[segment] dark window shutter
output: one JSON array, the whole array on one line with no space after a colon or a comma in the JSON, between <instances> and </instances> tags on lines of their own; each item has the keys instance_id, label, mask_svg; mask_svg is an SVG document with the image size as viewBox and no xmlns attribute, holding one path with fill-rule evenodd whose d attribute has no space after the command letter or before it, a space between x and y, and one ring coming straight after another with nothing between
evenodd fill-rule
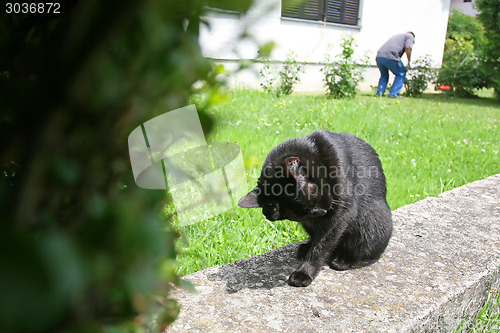
<instances>
[{"instance_id":1,"label":"dark window shutter","mask_svg":"<svg viewBox=\"0 0 500 333\"><path fill-rule=\"evenodd\" d=\"M327 0L326 2L325 19L326 22L339 23L343 22L342 21L342 7L343 1L339 0Z\"/></svg>"},{"instance_id":2,"label":"dark window shutter","mask_svg":"<svg viewBox=\"0 0 500 333\"><path fill-rule=\"evenodd\" d=\"M282 16L316 21L323 21L351 25L358 25L359 0L282 0Z\"/></svg>"},{"instance_id":3,"label":"dark window shutter","mask_svg":"<svg viewBox=\"0 0 500 333\"><path fill-rule=\"evenodd\" d=\"M282 2L282 6L281 13L282 17L300 18L300 10L301 2L299 1L283 0Z\"/></svg>"},{"instance_id":4,"label":"dark window shutter","mask_svg":"<svg viewBox=\"0 0 500 333\"><path fill-rule=\"evenodd\" d=\"M326 0L325 21L327 22L338 23L352 25L358 25L359 0Z\"/></svg>"},{"instance_id":5,"label":"dark window shutter","mask_svg":"<svg viewBox=\"0 0 500 333\"><path fill-rule=\"evenodd\" d=\"M344 3L344 12L343 19L342 23L350 25L357 25L358 23L359 4L359 0L345 0Z\"/></svg>"},{"instance_id":6,"label":"dark window shutter","mask_svg":"<svg viewBox=\"0 0 500 333\"><path fill-rule=\"evenodd\" d=\"M322 12L322 0L308 0L304 1L296 0L282 0L282 16L287 17L304 19L309 20L321 20Z\"/></svg>"},{"instance_id":7,"label":"dark window shutter","mask_svg":"<svg viewBox=\"0 0 500 333\"><path fill-rule=\"evenodd\" d=\"M314 20L321 20L322 14L322 5L323 1L319 0L307 0L303 3L304 9L304 14L303 18L305 19Z\"/></svg>"}]
</instances>

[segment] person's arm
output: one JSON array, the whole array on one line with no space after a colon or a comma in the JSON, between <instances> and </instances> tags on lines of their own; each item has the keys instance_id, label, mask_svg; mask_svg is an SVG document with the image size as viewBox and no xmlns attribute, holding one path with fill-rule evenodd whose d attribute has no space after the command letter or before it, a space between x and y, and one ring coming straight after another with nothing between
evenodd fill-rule
<instances>
[{"instance_id":1,"label":"person's arm","mask_svg":"<svg viewBox=\"0 0 500 333\"><path fill-rule=\"evenodd\" d=\"M410 65L411 60L411 56L412 50L408 45L407 47L406 45L405 50L407 57L408 61L408 65Z\"/></svg>"}]
</instances>

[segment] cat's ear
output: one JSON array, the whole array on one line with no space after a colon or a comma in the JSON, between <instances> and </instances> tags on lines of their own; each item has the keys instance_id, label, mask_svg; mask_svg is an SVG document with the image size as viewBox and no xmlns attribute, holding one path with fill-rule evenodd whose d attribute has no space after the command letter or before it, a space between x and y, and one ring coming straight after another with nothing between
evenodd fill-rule
<instances>
[{"instance_id":1,"label":"cat's ear","mask_svg":"<svg viewBox=\"0 0 500 333\"><path fill-rule=\"evenodd\" d=\"M285 158L285 164L289 173L290 173L297 182L299 188L303 190L306 195L310 198L314 198L318 196L318 189L317 185L312 182L308 179L304 173L304 168L301 173L300 163L299 165L300 159L297 157L292 157Z\"/></svg>"},{"instance_id":2,"label":"cat's ear","mask_svg":"<svg viewBox=\"0 0 500 333\"><path fill-rule=\"evenodd\" d=\"M294 157L292 156L285 159L285 164L288 171L296 180L298 180L299 174L299 163L300 161L298 157Z\"/></svg>"},{"instance_id":3,"label":"cat's ear","mask_svg":"<svg viewBox=\"0 0 500 333\"><path fill-rule=\"evenodd\" d=\"M257 187L250 192L239 200L238 205L243 208L255 208L260 207L257 200L259 192L259 188Z\"/></svg>"}]
</instances>

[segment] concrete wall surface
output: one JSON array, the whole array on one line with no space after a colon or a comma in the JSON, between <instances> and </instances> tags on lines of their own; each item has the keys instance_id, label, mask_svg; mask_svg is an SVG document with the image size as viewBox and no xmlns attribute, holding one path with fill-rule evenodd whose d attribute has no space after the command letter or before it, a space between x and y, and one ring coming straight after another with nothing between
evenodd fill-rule
<instances>
[{"instance_id":1,"label":"concrete wall surface","mask_svg":"<svg viewBox=\"0 0 500 333\"><path fill-rule=\"evenodd\" d=\"M235 263L212 267L184 277L196 287L196 294L177 289L173 294L182 307L179 317L167 332L447 332L456 328L464 317L473 318L482 306L492 286L499 292L500 275L497 269L500 265L500 174L498 174L403 207L393 211L394 234L385 253L378 263L360 269L338 272L325 267L309 287L297 289L286 284L287 277L301 263L293 257L298 244L292 244L265 254L240 260Z\"/></svg>"}]
</instances>

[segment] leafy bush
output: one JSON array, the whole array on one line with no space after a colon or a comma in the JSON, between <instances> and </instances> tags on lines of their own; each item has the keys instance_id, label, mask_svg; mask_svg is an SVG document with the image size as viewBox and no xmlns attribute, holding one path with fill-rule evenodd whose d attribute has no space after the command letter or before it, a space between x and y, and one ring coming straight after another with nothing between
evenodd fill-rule
<instances>
[{"instance_id":1,"label":"leafy bush","mask_svg":"<svg viewBox=\"0 0 500 333\"><path fill-rule=\"evenodd\" d=\"M495 89L496 95L500 100L500 51L499 47L500 43L500 26L499 22L500 14L500 1L496 0L477 0L476 5L480 12L478 16L479 20L483 23L484 27L485 35L486 40L483 47L483 53L485 57L485 61L483 63L483 72L489 73L493 82L491 84Z\"/></svg>"},{"instance_id":2,"label":"leafy bush","mask_svg":"<svg viewBox=\"0 0 500 333\"><path fill-rule=\"evenodd\" d=\"M425 56L425 57L418 59L414 62L414 65L409 68L407 72L404 85L405 89L404 95L407 96L416 97L421 96L430 83L435 79L435 74L432 68L432 64L431 60L429 56Z\"/></svg>"},{"instance_id":3,"label":"leafy bush","mask_svg":"<svg viewBox=\"0 0 500 333\"><path fill-rule=\"evenodd\" d=\"M285 95L290 95L293 91L294 85L300 82L300 74L302 71L302 65L296 60L296 56L291 52L287 57L279 71L270 64L272 63L268 60L264 60L264 67L260 70L260 75L262 79L261 86L266 93L274 93L278 96Z\"/></svg>"},{"instance_id":4,"label":"leafy bush","mask_svg":"<svg viewBox=\"0 0 500 333\"><path fill-rule=\"evenodd\" d=\"M300 82L300 74L302 71L302 67L297 61L294 55L290 54L285 61L283 67L279 73L280 79L280 84L278 90L278 96L282 94L285 95L289 95L293 92L293 87L296 83Z\"/></svg>"},{"instance_id":5,"label":"leafy bush","mask_svg":"<svg viewBox=\"0 0 500 333\"><path fill-rule=\"evenodd\" d=\"M328 96L335 98L353 98L356 94L356 89L359 82L362 78L362 74L366 65L369 63L367 57L357 62L353 57L355 50L354 36L344 36L342 40L342 52L336 56L333 60L328 55L325 61L324 66L321 70L324 74L324 80L327 90Z\"/></svg>"},{"instance_id":6,"label":"leafy bush","mask_svg":"<svg viewBox=\"0 0 500 333\"><path fill-rule=\"evenodd\" d=\"M276 72L270 60L266 59L263 61L264 65L262 69L261 69L259 73L261 78L261 82L260 84L264 92L269 93L274 93L276 90L275 85L276 87L276 83L277 77Z\"/></svg>"},{"instance_id":7,"label":"leafy bush","mask_svg":"<svg viewBox=\"0 0 500 333\"><path fill-rule=\"evenodd\" d=\"M453 95L460 96L473 96L475 90L487 87L491 85L491 73L484 70L484 64L485 58L482 50L484 43L484 32L477 18L463 14L459 11L455 10L449 20L448 28L442 67L437 80L438 85L444 84L451 87L450 91Z\"/></svg>"}]
</instances>

